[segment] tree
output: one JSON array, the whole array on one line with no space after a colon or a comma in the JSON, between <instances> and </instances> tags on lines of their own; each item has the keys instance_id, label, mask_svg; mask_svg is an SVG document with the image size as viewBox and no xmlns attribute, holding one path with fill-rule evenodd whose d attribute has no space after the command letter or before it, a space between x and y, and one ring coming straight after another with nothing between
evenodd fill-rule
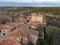
<instances>
[{"instance_id":1,"label":"tree","mask_svg":"<svg viewBox=\"0 0 60 45\"><path fill-rule=\"evenodd\" d=\"M46 31L46 27L44 27L44 38L47 42L47 36Z\"/></svg>"},{"instance_id":2,"label":"tree","mask_svg":"<svg viewBox=\"0 0 60 45\"><path fill-rule=\"evenodd\" d=\"M36 29L37 31L38 29L39 33L36 45L44 45L44 39L39 38L41 37L41 35L40 31L43 31L41 25Z\"/></svg>"},{"instance_id":3,"label":"tree","mask_svg":"<svg viewBox=\"0 0 60 45\"><path fill-rule=\"evenodd\" d=\"M46 41L45 40L40 38L40 32L38 38L36 45L46 45Z\"/></svg>"},{"instance_id":4,"label":"tree","mask_svg":"<svg viewBox=\"0 0 60 45\"><path fill-rule=\"evenodd\" d=\"M40 27L42 26L38 27L37 29L39 32L38 40L37 41L36 45L47 45L47 39L46 28L44 27ZM41 32L40 34L41 31L44 32L44 39L40 38L41 36Z\"/></svg>"}]
</instances>

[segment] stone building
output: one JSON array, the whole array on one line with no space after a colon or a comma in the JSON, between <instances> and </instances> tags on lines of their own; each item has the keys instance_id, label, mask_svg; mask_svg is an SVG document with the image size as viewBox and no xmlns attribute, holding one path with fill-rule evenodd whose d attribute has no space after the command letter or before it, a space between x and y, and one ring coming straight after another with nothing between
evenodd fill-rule
<instances>
[{"instance_id":1,"label":"stone building","mask_svg":"<svg viewBox=\"0 0 60 45\"><path fill-rule=\"evenodd\" d=\"M34 29L38 29L36 28L39 27L40 23L36 21L31 21L30 24L30 28Z\"/></svg>"},{"instance_id":2,"label":"stone building","mask_svg":"<svg viewBox=\"0 0 60 45\"><path fill-rule=\"evenodd\" d=\"M38 38L39 32L31 29L28 30L29 33L27 34L29 34L28 39L33 45L37 45L36 44Z\"/></svg>"},{"instance_id":3,"label":"stone building","mask_svg":"<svg viewBox=\"0 0 60 45\"><path fill-rule=\"evenodd\" d=\"M8 39L6 40L0 40L0 45L23 45L15 40L9 39Z\"/></svg>"},{"instance_id":4,"label":"stone building","mask_svg":"<svg viewBox=\"0 0 60 45\"><path fill-rule=\"evenodd\" d=\"M37 21L41 23L44 23L44 15L43 15L39 13L32 13L31 16L31 21Z\"/></svg>"},{"instance_id":5,"label":"stone building","mask_svg":"<svg viewBox=\"0 0 60 45\"><path fill-rule=\"evenodd\" d=\"M1 24L0 27L0 40L4 40L9 38L9 36L12 26L7 25L3 24Z\"/></svg>"},{"instance_id":6,"label":"stone building","mask_svg":"<svg viewBox=\"0 0 60 45\"><path fill-rule=\"evenodd\" d=\"M27 35L28 36L27 32L24 30L26 29L18 28L16 29L10 33L10 39L13 39L19 42L25 44L23 45L27 45L28 41Z\"/></svg>"}]
</instances>

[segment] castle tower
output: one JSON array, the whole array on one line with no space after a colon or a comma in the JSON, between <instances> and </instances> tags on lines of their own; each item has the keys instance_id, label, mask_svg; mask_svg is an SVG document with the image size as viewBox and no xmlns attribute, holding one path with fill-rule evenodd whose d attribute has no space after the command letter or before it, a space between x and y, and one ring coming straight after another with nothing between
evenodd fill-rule
<instances>
[{"instance_id":1,"label":"castle tower","mask_svg":"<svg viewBox=\"0 0 60 45\"><path fill-rule=\"evenodd\" d=\"M44 15L43 15L39 13L32 13L31 16L31 21L36 21L42 23L44 22Z\"/></svg>"},{"instance_id":2,"label":"castle tower","mask_svg":"<svg viewBox=\"0 0 60 45\"><path fill-rule=\"evenodd\" d=\"M3 24L5 25L1 24L0 27L0 40L5 40L9 38L10 30L11 30L11 26L7 25Z\"/></svg>"}]
</instances>

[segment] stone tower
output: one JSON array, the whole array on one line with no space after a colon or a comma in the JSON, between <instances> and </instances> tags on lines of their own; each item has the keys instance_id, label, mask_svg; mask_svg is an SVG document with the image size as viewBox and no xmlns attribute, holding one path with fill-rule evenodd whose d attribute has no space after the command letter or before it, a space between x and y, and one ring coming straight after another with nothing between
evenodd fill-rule
<instances>
[{"instance_id":1,"label":"stone tower","mask_svg":"<svg viewBox=\"0 0 60 45\"><path fill-rule=\"evenodd\" d=\"M31 21L36 21L42 23L44 22L44 15L43 15L39 13L32 13L31 16Z\"/></svg>"}]
</instances>

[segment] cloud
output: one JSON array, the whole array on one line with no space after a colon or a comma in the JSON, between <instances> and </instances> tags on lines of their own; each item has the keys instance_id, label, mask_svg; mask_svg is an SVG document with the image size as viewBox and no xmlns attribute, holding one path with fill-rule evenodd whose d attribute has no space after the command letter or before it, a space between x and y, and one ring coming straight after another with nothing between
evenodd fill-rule
<instances>
[{"instance_id":1,"label":"cloud","mask_svg":"<svg viewBox=\"0 0 60 45\"><path fill-rule=\"evenodd\" d=\"M60 6L60 0L0 0L0 6Z\"/></svg>"},{"instance_id":2,"label":"cloud","mask_svg":"<svg viewBox=\"0 0 60 45\"><path fill-rule=\"evenodd\" d=\"M54 2L58 1L59 3L59 0L0 0L0 2L13 2L24 3L32 3L37 2L35 3L47 2Z\"/></svg>"}]
</instances>

